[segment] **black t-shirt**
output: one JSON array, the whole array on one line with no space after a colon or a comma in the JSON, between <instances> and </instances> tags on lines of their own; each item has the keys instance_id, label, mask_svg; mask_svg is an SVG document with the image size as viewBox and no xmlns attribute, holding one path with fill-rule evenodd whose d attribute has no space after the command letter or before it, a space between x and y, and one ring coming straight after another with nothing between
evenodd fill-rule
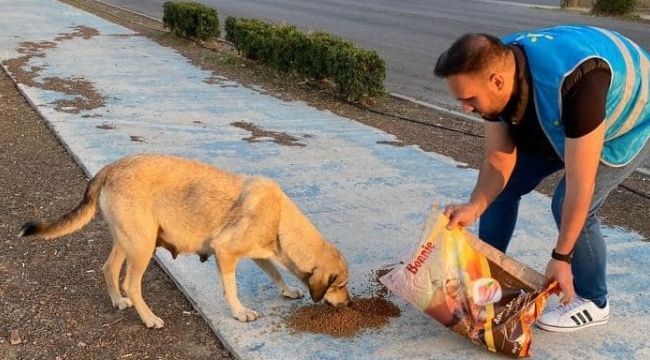
<instances>
[{"instance_id":1,"label":"black t-shirt","mask_svg":"<svg viewBox=\"0 0 650 360\"><path fill-rule=\"evenodd\" d=\"M607 63L601 59L593 58L584 62L564 80L561 91L562 97L562 113L561 120L564 125L565 133L568 138L578 138L589 133L604 121L608 90L611 82L611 71ZM514 90L510 100L503 112L496 119L485 119L489 121L503 121L507 124L516 146L522 150L538 153L550 158L560 159L542 129L537 116L532 88L532 81L526 58L522 49L515 45L509 45L515 55L516 67L516 78Z\"/></svg>"}]
</instances>

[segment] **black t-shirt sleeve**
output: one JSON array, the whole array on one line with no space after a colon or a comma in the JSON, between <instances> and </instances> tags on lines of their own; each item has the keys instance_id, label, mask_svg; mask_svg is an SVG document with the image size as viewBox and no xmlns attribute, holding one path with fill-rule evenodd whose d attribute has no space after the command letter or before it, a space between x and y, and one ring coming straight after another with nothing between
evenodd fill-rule
<instances>
[{"instance_id":1,"label":"black t-shirt sleeve","mask_svg":"<svg viewBox=\"0 0 650 360\"><path fill-rule=\"evenodd\" d=\"M604 121L606 112L607 95L609 90L611 79L611 71L606 63L599 59L590 59L584 63L568 77L563 85L563 99L562 120L564 124L566 137L571 138L579 138L591 132Z\"/></svg>"}]
</instances>

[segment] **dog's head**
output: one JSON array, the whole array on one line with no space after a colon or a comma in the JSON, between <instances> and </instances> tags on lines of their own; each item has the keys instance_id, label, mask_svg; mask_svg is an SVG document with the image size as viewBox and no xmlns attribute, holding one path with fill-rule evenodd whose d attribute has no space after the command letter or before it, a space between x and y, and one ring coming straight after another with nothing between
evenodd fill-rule
<instances>
[{"instance_id":1,"label":"dog's head","mask_svg":"<svg viewBox=\"0 0 650 360\"><path fill-rule=\"evenodd\" d=\"M336 307L342 307L350 305L350 297L347 289L348 277L348 270L347 265L344 259L336 249L332 247L331 251L327 251L323 254L319 254L319 260L309 276L307 281L311 297L314 302L319 302L324 299L327 304Z\"/></svg>"}]
</instances>

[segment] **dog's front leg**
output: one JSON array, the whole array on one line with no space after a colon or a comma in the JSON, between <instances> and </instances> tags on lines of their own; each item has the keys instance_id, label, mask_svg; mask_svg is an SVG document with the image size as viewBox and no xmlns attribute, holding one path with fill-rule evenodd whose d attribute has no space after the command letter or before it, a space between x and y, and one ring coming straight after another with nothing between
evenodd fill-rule
<instances>
[{"instance_id":1,"label":"dog's front leg","mask_svg":"<svg viewBox=\"0 0 650 360\"><path fill-rule=\"evenodd\" d=\"M235 274L238 258L227 252L215 249L215 257L223 288L225 300L229 306L234 317L240 321L244 322L253 321L259 317L258 313L243 306L238 298L237 293L236 274Z\"/></svg>"},{"instance_id":2,"label":"dog's front leg","mask_svg":"<svg viewBox=\"0 0 650 360\"><path fill-rule=\"evenodd\" d=\"M290 299L295 299L302 298L303 294L301 290L297 288L291 287L287 285L280 273L274 264L270 260L266 259L252 259L269 277L280 289L283 296Z\"/></svg>"}]
</instances>

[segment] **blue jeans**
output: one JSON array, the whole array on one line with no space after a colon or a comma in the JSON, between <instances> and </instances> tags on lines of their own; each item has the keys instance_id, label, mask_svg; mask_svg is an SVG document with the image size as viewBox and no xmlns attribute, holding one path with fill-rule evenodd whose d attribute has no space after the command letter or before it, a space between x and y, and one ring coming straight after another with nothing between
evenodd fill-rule
<instances>
[{"instance_id":1,"label":"blue jeans","mask_svg":"<svg viewBox=\"0 0 650 360\"><path fill-rule=\"evenodd\" d=\"M615 168L600 164L598 169L595 190L586 221L575 245L572 266L576 295L591 300L599 306L603 306L607 300L606 265L606 248L599 221L596 217L596 213L612 190L634 171L650 153L650 142L648 142L638 156L626 166ZM516 224L521 196L531 192L546 177L564 168L564 163L558 160L550 160L535 154L520 151L513 173L505 188L481 216L479 224L479 237L483 240L505 253L509 244ZM560 228L562 207L566 189L565 177L562 177L555 189L551 206L556 226Z\"/></svg>"}]
</instances>

